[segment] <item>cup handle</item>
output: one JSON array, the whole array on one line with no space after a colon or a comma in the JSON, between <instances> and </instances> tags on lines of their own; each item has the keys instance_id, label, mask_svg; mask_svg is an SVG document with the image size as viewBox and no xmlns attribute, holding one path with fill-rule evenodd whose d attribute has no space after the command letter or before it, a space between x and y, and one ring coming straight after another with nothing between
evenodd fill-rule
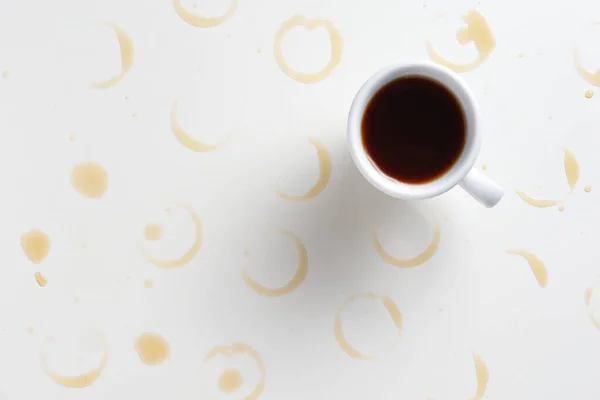
<instances>
[{"instance_id":1,"label":"cup handle","mask_svg":"<svg viewBox=\"0 0 600 400\"><path fill-rule=\"evenodd\" d=\"M473 168L463 180L459 184L466 192L483 205L489 208L494 207L502 198L504 194L504 190L496 183L474 168Z\"/></svg>"}]
</instances>

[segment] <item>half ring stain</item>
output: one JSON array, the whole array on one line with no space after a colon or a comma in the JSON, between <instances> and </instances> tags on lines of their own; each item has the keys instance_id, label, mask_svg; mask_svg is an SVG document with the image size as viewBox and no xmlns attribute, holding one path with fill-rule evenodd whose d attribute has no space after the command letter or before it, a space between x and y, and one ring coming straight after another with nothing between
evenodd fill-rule
<instances>
[{"instance_id":1,"label":"half ring stain","mask_svg":"<svg viewBox=\"0 0 600 400\"><path fill-rule=\"evenodd\" d=\"M204 28L214 27L221 24L235 13L238 4L238 0L232 0L231 4L227 11L223 15L215 17L208 17L199 15L191 12L184 8L181 0L173 0L172 3L177 14L183 21L195 27Z\"/></svg>"},{"instance_id":2,"label":"half ring stain","mask_svg":"<svg viewBox=\"0 0 600 400\"><path fill-rule=\"evenodd\" d=\"M386 263L402 268L412 268L420 265L428 261L436 252L440 242L441 232L439 223L436 219L434 233L430 243L424 251L416 256L411 258L405 259L396 258L387 253L381 244L375 231L373 234L373 242L376 250L379 255Z\"/></svg>"},{"instance_id":3,"label":"half ring stain","mask_svg":"<svg viewBox=\"0 0 600 400\"><path fill-rule=\"evenodd\" d=\"M261 285L250 277L246 270L242 268L242 277L245 283L254 291L259 294L270 297L282 296L291 292L297 288L304 280L308 271L308 258L306 248L298 238L291 232L283 230L279 230L280 233L291 238L294 241L298 255L298 260L297 269L295 274L291 281L282 287L274 289L265 287Z\"/></svg>"},{"instance_id":4,"label":"half ring stain","mask_svg":"<svg viewBox=\"0 0 600 400\"><path fill-rule=\"evenodd\" d=\"M120 27L114 24L105 24L107 27L112 28L115 32L119 43L121 56L121 72L117 75L107 80L92 84L92 88L103 89L110 88L120 82L129 71L133 63L134 55L134 46L131 37Z\"/></svg>"},{"instance_id":5,"label":"half ring stain","mask_svg":"<svg viewBox=\"0 0 600 400\"><path fill-rule=\"evenodd\" d=\"M334 334L336 340L344 352L352 358L366 360L376 358L376 355L365 354L350 345L346 338L342 327L341 316L345 308L352 302L358 299L379 299L388 312L397 330L397 335L391 347L395 347L400 339L402 324L402 317L400 311L394 301L390 298L386 296L382 296L371 293L365 293L352 296L345 301L336 313L334 321Z\"/></svg>"},{"instance_id":6,"label":"half ring stain","mask_svg":"<svg viewBox=\"0 0 600 400\"><path fill-rule=\"evenodd\" d=\"M319 162L319 168L320 172L318 180L310 190L303 195L291 195L277 191L276 194L283 199L291 201L303 201L311 199L317 196L324 190L328 183L331 175L332 167L332 163L330 155L327 149L319 139L313 137L309 137L308 140L316 149Z\"/></svg>"},{"instance_id":7,"label":"half ring stain","mask_svg":"<svg viewBox=\"0 0 600 400\"><path fill-rule=\"evenodd\" d=\"M178 113L179 109L178 102L175 102L172 107L170 113L170 126L173 133L175 137L182 145L191 150L197 152L211 152L217 149L225 143L226 141L214 144L205 144L197 140L192 138L182 127L178 120Z\"/></svg>"},{"instance_id":8,"label":"half ring stain","mask_svg":"<svg viewBox=\"0 0 600 400\"><path fill-rule=\"evenodd\" d=\"M548 275L547 270L545 266L541 260L531 253L525 250L519 249L512 249L507 251L510 254L522 256L528 263L540 287L545 288L548 282Z\"/></svg>"}]
</instances>

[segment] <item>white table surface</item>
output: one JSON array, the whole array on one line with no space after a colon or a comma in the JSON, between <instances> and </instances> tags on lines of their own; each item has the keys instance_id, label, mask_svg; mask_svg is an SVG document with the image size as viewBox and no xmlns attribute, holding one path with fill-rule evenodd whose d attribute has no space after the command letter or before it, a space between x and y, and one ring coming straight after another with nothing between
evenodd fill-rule
<instances>
[{"instance_id":1,"label":"white table surface","mask_svg":"<svg viewBox=\"0 0 600 400\"><path fill-rule=\"evenodd\" d=\"M264 364L264 386L259 399L472 399L478 388L473 355L479 355L489 374L484 399L599 399L600 333L588 316L600 316L600 293L586 307L583 294L589 286L600 292L598 245L600 176L600 94L588 100L585 91L597 89L576 71L572 53L579 46L584 65L592 74L600 65L599 1L335 0L240 0L235 12L220 25L204 28L190 26L176 14L171 0L1 0L0 9L0 87L0 171L2 186L0 217L0 399L245 399L261 381L259 363L246 352L204 360L214 346L248 345ZM351 162L344 139L347 110L360 84L379 68L394 62L429 59L425 45L429 39L446 59L466 63L478 56L473 44L461 47L454 35L464 24L459 17L474 8L486 18L497 42L494 51L477 69L461 74L479 98L486 130L478 168L506 188L506 196L495 209L485 209L457 188L433 200L407 203L388 198L368 185ZM296 15L330 21L344 40L340 62L323 81L307 84L292 79L279 68L274 55L275 35L283 22ZM295 27L281 40L282 56L294 71L316 72L328 63L331 48L327 30ZM69 184L72 166L88 160L102 165L109 177L107 192L99 199L84 197ZM395 342L396 328L379 299L359 298L343 309L340 320L348 344L374 359L354 359L336 342L333 320L348 298L365 292L388 297L403 315L399 341ZM52 380L42 367L41 348L50 342L47 363L60 374L77 376L96 368L102 355L101 338L108 344L108 362L98 379L83 389L66 388ZM307 275L291 293L268 297L253 291L242 279L243 269L258 283L271 289L286 285L296 272L298 252L293 239L279 230L291 232L307 250ZM277 197L276 192L302 195L319 179L319 161L308 137L320 139L332 160L332 173L324 190L312 199L294 202ZM158 366L147 366L138 356L133 343L142 332L158 332L170 345L170 357ZM202 246L192 260L179 268L163 269L145 260L140 247L157 258L178 258L193 245L194 225L182 203L193 208L202 222ZM442 240L430 260L413 268L398 268L383 261L372 244L375 230L386 251L397 258L415 257L430 243L437 222ZM116 33L104 24L116 24L133 39L135 55L130 70L113 88L93 89L91 84L119 74L121 61ZM30 263L20 246L20 236L34 228L49 234L50 252L41 264ZM191 137L206 143L227 142L212 152L194 152L177 141L170 127L170 109L178 101L180 122ZM231 6L230 0L182 1L187 11L217 17ZM528 250L545 263L548 285L541 288L524 258L506 253L513 248ZM563 147L573 150L582 174L570 194L563 163ZM242 374L244 384L232 394L222 394L217 383L221 372L234 368ZM560 200L565 210L532 207L516 196L517 189L539 198ZM142 233L147 223L161 223L165 236L157 242L144 241ZM40 271L49 283L39 288L33 273Z\"/></svg>"}]
</instances>

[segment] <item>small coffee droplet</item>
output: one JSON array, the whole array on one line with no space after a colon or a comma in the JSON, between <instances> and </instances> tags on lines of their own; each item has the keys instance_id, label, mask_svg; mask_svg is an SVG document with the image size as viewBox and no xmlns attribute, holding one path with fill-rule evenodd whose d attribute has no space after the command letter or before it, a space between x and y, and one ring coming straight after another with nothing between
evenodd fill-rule
<instances>
[{"instance_id":1,"label":"small coffee droplet","mask_svg":"<svg viewBox=\"0 0 600 400\"><path fill-rule=\"evenodd\" d=\"M564 212L564 208L565 209L563 205L559 205L561 206L558 206L558 210L562 212L563 210Z\"/></svg>"},{"instance_id":2,"label":"small coffee droplet","mask_svg":"<svg viewBox=\"0 0 600 400\"><path fill-rule=\"evenodd\" d=\"M131 116L134 118L137 117L137 113L135 112L133 112Z\"/></svg>"},{"instance_id":3,"label":"small coffee droplet","mask_svg":"<svg viewBox=\"0 0 600 400\"><path fill-rule=\"evenodd\" d=\"M48 254L50 247L50 240L47 234L38 230L33 230L22 235L21 236L21 247L27 258L32 262L37 264L42 262Z\"/></svg>"},{"instance_id":4,"label":"small coffee droplet","mask_svg":"<svg viewBox=\"0 0 600 400\"><path fill-rule=\"evenodd\" d=\"M71 135L70 134L69 139L71 142L75 141L75 139L76 139L74 135Z\"/></svg>"},{"instance_id":5,"label":"small coffee droplet","mask_svg":"<svg viewBox=\"0 0 600 400\"><path fill-rule=\"evenodd\" d=\"M248 257L249 255L249 251L244 251L243 253L244 257Z\"/></svg>"},{"instance_id":6,"label":"small coffee droplet","mask_svg":"<svg viewBox=\"0 0 600 400\"><path fill-rule=\"evenodd\" d=\"M47 284L47 280L42 276L40 272L36 272L35 275L35 279L39 286L41 287L45 287Z\"/></svg>"},{"instance_id":7,"label":"small coffee droplet","mask_svg":"<svg viewBox=\"0 0 600 400\"><path fill-rule=\"evenodd\" d=\"M199 4L196 3L192 6L196 9L198 9L199 8Z\"/></svg>"},{"instance_id":8,"label":"small coffee droplet","mask_svg":"<svg viewBox=\"0 0 600 400\"><path fill-rule=\"evenodd\" d=\"M485 170L483 171L487 170L488 166L486 163L483 163L482 166L482 170Z\"/></svg>"},{"instance_id":9,"label":"small coffee droplet","mask_svg":"<svg viewBox=\"0 0 600 400\"><path fill-rule=\"evenodd\" d=\"M519 53L518 57L519 55L519 58L524 58L524 54L523 53Z\"/></svg>"},{"instance_id":10,"label":"small coffee droplet","mask_svg":"<svg viewBox=\"0 0 600 400\"><path fill-rule=\"evenodd\" d=\"M35 333L35 328L31 326L30 325L27 329L28 333L32 335Z\"/></svg>"},{"instance_id":11,"label":"small coffee droplet","mask_svg":"<svg viewBox=\"0 0 600 400\"><path fill-rule=\"evenodd\" d=\"M591 90L587 90L585 93L585 97L589 99L590 99L594 96L594 92Z\"/></svg>"},{"instance_id":12,"label":"small coffee droplet","mask_svg":"<svg viewBox=\"0 0 600 400\"><path fill-rule=\"evenodd\" d=\"M221 375L219 379L219 388L225 393L231 393L235 391L240 388L243 382L243 378L239 371L233 369L229 369L224 371Z\"/></svg>"},{"instance_id":13,"label":"small coffee droplet","mask_svg":"<svg viewBox=\"0 0 600 400\"><path fill-rule=\"evenodd\" d=\"M7 78L9 77L10 73L11 72L7 69L6 69L2 71L2 78L6 79Z\"/></svg>"},{"instance_id":14,"label":"small coffee droplet","mask_svg":"<svg viewBox=\"0 0 600 400\"><path fill-rule=\"evenodd\" d=\"M261 54L262 53L262 49L260 48L258 48L257 51L258 54Z\"/></svg>"},{"instance_id":15,"label":"small coffee droplet","mask_svg":"<svg viewBox=\"0 0 600 400\"><path fill-rule=\"evenodd\" d=\"M71 175L71 183L75 190L84 196L92 198L101 198L104 194L108 186L108 176L106 172L99 164L92 162L84 162L73 167Z\"/></svg>"},{"instance_id":16,"label":"small coffee droplet","mask_svg":"<svg viewBox=\"0 0 600 400\"><path fill-rule=\"evenodd\" d=\"M80 301L80 300L77 296L75 299L76 304L77 303L81 302Z\"/></svg>"},{"instance_id":17,"label":"small coffee droplet","mask_svg":"<svg viewBox=\"0 0 600 400\"><path fill-rule=\"evenodd\" d=\"M158 365L165 361L170 356L170 347L167 341L160 335L156 333L144 333L138 337L135 343L135 348L142 362L148 365Z\"/></svg>"},{"instance_id":18,"label":"small coffee droplet","mask_svg":"<svg viewBox=\"0 0 600 400\"><path fill-rule=\"evenodd\" d=\"M591 192L592 188L590 185L588 185L584 188L585 192L589 192L587 193Z\"/></svg>"},{"instance_id":19,"label":"small coffee droplet","mask_svg":"<svg viewBox=\"0 0 600 400\"><path fill-rule=\"evenodd\" d=\"M154 284L152 280L150 279L146 279L144 283L144 287L150 289L148 288L153 288Z\"/></svg>"}]
</instances>

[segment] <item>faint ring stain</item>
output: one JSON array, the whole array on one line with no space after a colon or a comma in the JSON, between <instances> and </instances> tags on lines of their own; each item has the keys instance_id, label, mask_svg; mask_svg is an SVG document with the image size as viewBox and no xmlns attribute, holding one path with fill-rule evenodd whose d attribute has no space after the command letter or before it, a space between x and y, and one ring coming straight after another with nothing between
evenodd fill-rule
<instances>
[{"instance_id":1,"label":"faint ring stain","mask_svg":"<svg viewBox=\"0 0 600 400\"><path fill-rule=\"evenodd\" d=\"M107 80L92 84L93 88L103 89L112 87L122 80L124 76L128 73L133 63L134 53L134 48L132 38L121 28L114 24L105 24L107 27L112 28L115 32L119 43L121 56L121 72L117 75Z\"/></svg>"},{"instance_id":2,"label":"faint ring stain","mask_svg":"<svg viewBox=\"0 0 600 400\"><path fill-rule=\"evenodd\" d=\"M246 400L255 400L259 398L264 389L266 381L266 369L261 356L256 350L247 344L240 343L236 343L229 346L217 346L210 350L204 360L204 364L208 362L218 355L222 355L229 358L235 354L245 354L249 356L254 360L260 371L261 376L259 381L251 393L243 399Z\"/></svg>"},{"instance_id":3,"label":"faint ring stain","mask_svg":"<svg viewBox=\"0 0 600 400\"><path fill-rule=\"evenodd\" d=\"M565 172L567 180L572 192L575 188L580 176L580 169L578 163L574 154L569 148L563 147L564 155L564 164Z\"/></svg>"},{"instance_id":4,"label":"faint ring stain","mask_svg":"<svg viewBox=\"0 0 600 400\"><path fill-rule=\"evenodd\" d=\"M324 190L328 183L331 175L332 167L331 157L327 149L319 139L313 137L309 137L308 140L316 149L319 162L319 168L320 172L318 180L310 190L303 195L291 195L277 191L276 194L283 199L291 201L303 201L311 199L317 196Z\"/></svg>"},{"instance_id":5,"label":"faint ring stain","mask_svg":"<svg viewBox=\"0 0 600 400\"><path fill-rule=\"evenodd\" d=\"M437 250L440 241L441 233L439 222L436 219L434 233L430 243L423 252L414 257L406 259L395 258L385 251L379 240L376 232L373 233L373 242L376 250L379 255L386 263L402 268L412 268L423 264L431 258Z\"/></svg>"},{"instance_id":6,"label":"faint ring stain","mask_svg":"<svg viewBox=\"0 0 600 400\"><path fill-rule=\"evenodd\" d=\"M476 374L477 380L477 390L476 394L473 398L473 400L481 400L485 393L487 386L489 378L489 372L486 365L478 354L473 354L473 358L475 365Z\"/></svg>"},{"instance_id":7,"label":"faint ring stain","mask_svg":"<svg viewBox=\"0 0 600 400\"><path fill-rule=\"evenodd\" d=\"M519 249L513 249L506 251L510 254L522 256L528 263L540 287L545 288L548 282L548 277L547 270L545 266L541 260L531 253L525 250Z\"/></svg>"},{"instance_id":8,"label":"faint ring stain","mask_svg":"<svg viewBox=\"0 0 600 400\"><path fill-rule=\"evenodd\" d=\"M238 0L232 0L231 4L227 11L223 15L215 17L208 17L199 15L186 10L182 4L182 0L172 0L172 3L177 14L182 20L191 25L196 27L203 28L215 27L215 26L219 25L232 16L236 10L238 4Z\"/></svg>"},{"instance_id":9,"label":"faint ring stain","mask_svg":"<svg viewBox=\"0 0 600 400\"><path fill-rule=\"evenodd\" d=\"M180 258L172 260L164 260L158 259L152 256L140 245L140 249L144 257L150 262L156 266L163 268L177 268L186 264L194 258L200 250L202 243L202 226L200 218L191 206L179 204L189 212L195 227L195 239L190 249Z\"/></svg>"},{"instance_id":10,"label":"faint ring stain","mask_svg":"<svg viewBox=\"0 0 600 400\"><path fill-rule=\"evenodd\" d=\"M466 64L459 64L453 63L447 60L440 55L429 40L426 43L426 48L429 55L433 61L457 72L467 72L481 65L489 56L495 47L496 42L489 26L485 18L476 10L470 10L467 15L463 16L463 20L466 22L467 26L458 30L457 35L457 40L460 44L465 45L473 42L478 50L478 55L476 59L470 63Z\"/></svg>"},{"instance_id":11,"label":"faint ring stain","mask_svg":"<svg viewBox=\"0 0 600 400\"><path fill-rule=\"evenodd\" d=\"M225 143L226 141L214 144L205 144L199 141L194 139L188 135L181 125L178 120L178 111L179 109L178 102L175 102L172 107L170 113L170 123L171 129L175 137L182 145L191 150L197 152L211 152L217 149Z\"/></svg>"},{"instance_id":12,"label":"faint ring stain","mask_svg":"<svg viewBox=\"0 0 600 400\"><path fill-rule=\"evenodd\" d=\"M351 358L366 360L376 358L376 355L372 355L364 354L350 345L346 338L342 327L341 316L345 308L352 302L358 299L379 299L388 312L393 321L393 322L397 329L397 335L392 347L395 347L400 339L402 324L402 317L400 311L394 301L387 296L382 296L371 293L365 293L352 296L345 301L336 313L334 323L334 332L336 340L344 352L348 354Z\"/></svg>"},{"instance_id":13,"label":"faint ring stain","mask_svg":"<svg viewBox=\"0 0 600 400\"><path fill-rule=\"evenodd\" d=\"M586 306L590 306L592 295L593 297L593 287L587 287L584 294L584 299ZM594 314L590 311L588 314L588 316L593 325L599 330L600 330L600 319L596 318Z\"/></svg>"},{"instance_id":14,"label":"faint ring stain","mask_svg":"<svg viewBox=\"0 0 600 400\"><path fill-rule=\"evenodd\" d=\"M296 273L289 283L279 288L273 289L265 287L261 285L251 278L245 269L242 269L242 277L245 283L253 290L259 294L270 297L281 296L289 293L296 289L304 280L308 271L308 258L306 248L302 243L293 233L283 230L279 230L280 233L289 237L294 240L298 256L298 263Z\"/></svg>"},{"instance_id":15,"label":"faint ring stain","mask_svg":"<svg viewBox=\"0 0 600 400\"><path fill-rule=\"evenodd\" d=\"M105 338L102 338L103 348L103 355L97 368L87 373L76 376L64 376L57 373L50 368L47 363L46 347L51 338L46 338L42 344L41 355L41 362L44 372L56 383L68 388L84 388L94 383L100 376L103 372L107 364L108 358L108 344Z\"/></svg>"},{"instance_id":16,"label":"faint ring stain","mask_svg":"<svg viewBox=\"0 0 600 400\"><path fill-rule=\"evenodd\" d=\"M309 19L302 15L296 15L283 22L275 36L274 51L275 58L281 70L292 79L302 83L314 83L325 79L337 66L341 59L343 47L343 43L341 35L333 23L329 21L318 18L314 19ZM293 28L299 26L309 30L313 30L319 27L323 27L327 30L330 37L331 49L330 59L327 65L321 71L314 73L301 73L296 71L289 66L284 59L281 47L281 43L285 34Z\"/></svg>"}]
</instances>

